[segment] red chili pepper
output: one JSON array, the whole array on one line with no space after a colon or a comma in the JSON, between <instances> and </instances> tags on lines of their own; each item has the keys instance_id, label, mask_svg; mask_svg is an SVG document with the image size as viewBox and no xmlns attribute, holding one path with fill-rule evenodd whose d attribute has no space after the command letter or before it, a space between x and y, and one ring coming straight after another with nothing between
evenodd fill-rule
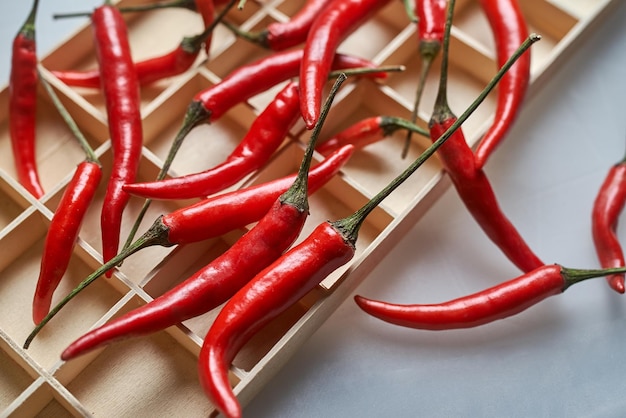
<instances>
[{"instance_id":1,"label":"red chili pepper","mask_svg":"<svg viewBox=\"0 0 626 418\"><path fill-rule=\"evenodd\" d=\"M544 264L531 250L514 226L504 214L499 206L495 195L487 177L482 169L476 167L473 153L466 140L460 128L447 143L439 149L439 153L442 163L461 199L469 211L486 234L516 266L526 273ZM447 97L447 70L449 37L447 33L443 45L443 56L441 68L441 78L434 111L429 124L432 140L436 139L456 121L456 117L449 107Z\"/></svg>"},{"instance_id":2,"label":"red chili pepper","mask_svg":"<svg viewBox=\"0 0 626 418\"><path fill-rule=\"evenodd\" d=\"M207 196L223 190L236 183L247 175L261 168L270 158L283 141L300 116L298 85L294 82L289 82L275 97L263 112L259 114L240 143L223 162L207 170L201 172L173 178L151 182L126 184L123 189L131 194L153 199L183 199Z\"/></svg>"},{"instance_id":3,"label":"red chili pepper","mask_svg":"<svg viewBox=\"0 0 626 418\"><path fill-rule=\"evenodd\" d=\"M529 84L530 76L531 56L529 52L516 63L502 80L497 95L497 104L493 123L477 145L475 152L476 167L482 168L491 154L511 127L518 114L526 93ZM496 48L497 62L499 66L506 61L516 48L528 35L528 27L517 0L481 0L480 3L486 15L493 32Z\"/></svg>"},{"instance_id":4,"label":"red chili pepper","mask_svg":"<svg viewBox=\"0 0 626 418\"><path fill-rule=\"evenodd\" d=\"M592 232L595 248L602 268L619 267L626 265L622 247L616 232L618 221L626 203L626 160L622 160L610 168L602 184L594 201L592 213ZM624 274L614 274L606 277L610 286L619 293L625 293Z\"/></svg>"},{"instance_id":5,"label":"red chili pepper","mask_svg":"<svg viewBox=\"0 0 626 418\"><path fill-rule=\"evenodd\" d=\"M357 305L367 313L389 323L411 328L430 330L443 330L475 327L509 317L519 313L549 297L563 292L572 285L584 280L618 272L624 272L626 269L590 270L569 269L555 264L542 266L514 279L474 294L438 304L415 304L403 305L371 300L358 295L354 297Z\"/></svg>"},{"instance_id":6,"label":"red chili pepper","mask_svg":"<svg viewBox=\"0 0 626 418\"><path fill-rule=\"evenodd\" d=\"M426 78L434 61L442 47L445 25L447 5L447 0L414 0L414 7L416 11L417 23L418 47L421 59L421 69L412 114L410 119L414 124L417 119L419 108L424 86L426 82ZM409 130L402 154L403 159L406 155L410 144L411 134ZM514 47L520 46L520 42Z\"/></svg>"},{"instance_id":7,"label":"red chili pepper","mask_svg":"<svg viewBox=\"0 0 626 418\"><path fill-rule=\"evenodd\" d=\"M301 101L301 112L307 129L311 129L318 119L322 101L323 88L327 80L338 45L355 30L389 2L389 0L332 0L318 15L310 29L306 41L300 69Z\"/></svg>"},{"instance_id":8,"label":"red chili pepper","mask_svg":"<svg viewBox=\"0 0 626 418\"><path fill-rule=\"evenodd\" d=\"M325 6L330 3L330 0L307 0L302 8L286 22L272 22L264 29L259 32L255 33L243 31L235 26L228 24L227 25L235 34L249 41L257 44L261 46L275 51L279 51L287 49L305 42L312 23Z\"/></svg>"},{"instance_id":9,"label":"red chili pepper","mask_svg":"<svg viewBox=\"0 0 626 418\"><path fill-rule=\"evenodd\" d=\"M322 223L304 241L287 252L271 265L260 272L227 302L216 318L204 340L198 362L200 381L206 393L216 408L227 417L241 417L241 408L231 388L228 376L229 367L237 353L245 343L265 325L304 296L329 274L346 263L353 257L355 249L344 237L342 233L329 223Z\"/></svg>"},{"instance_id":10,"label":"red chili pepper","mask_svg":"<svg viewBox=\"0 0 626 418\"><path fill-rule=\"evenodd\" d=\"M55 105L71 130L83 148L87 156L87 160L79 164L72 178L64 192L53 216L46 236L39 275L33 300L33 319L35 324L39 323L49 312L52 296L66 271L70 261L75 243L86 212L93 200L102 175L101 165L87 141L44 77L40 79Z\"/></svg>"},{"instance_id":11,"label":"red chili pepper","mask_svg":"<svg viewBox=\"0 0 626 418\"><path fill-rule=\"evenodd\" d=\"M39 0L35 0L28 17L13 40L9 90L9 126L13 156L18 180L35 198L39 199L45 194L38 175L35 150L36 134L37 82L38 82L35 28L35 23Z\"/></svg>"},{"instance_id":12,"label":"red chili pepper","mask_svg":"<svg viewBox=\"0 0 626 418\"><path fill-rule=\"evenodd\" d=\"M33 321L37 324L46 316L49 311L53 293L60 282L69 264L75 243L85 214L92 201L101 178L101 167L97 162L85 161L79 164L60 201L49 227L44 246L40 272L33 302Z\"/></svg>"},{"instance_id":13,"label":"red chili pepper","mask_svg":"<svg viewBox=\"0 0 626 418\"><path fill-rule=\"evenodd\" d=\"M144 335L158 331L209 311L225 302L260 271L280 256L297 238L304 224L309 212L307 193L307 178L311 160L324 116L318 125L309 142L296 178L290 188L276 200L272 207L255 226L224 253L175 288L140 308L134 310L111 322L88 333L69 346L62 354L62 358L66 360L102 345L133 336ZM333 90L336 91L345 79L345 75L337 81Z\"/></svg>"},{"instance_id":14,"label":"red chili pepper","mask_svg":"<svg viewBox=\"0 0 626 418\"><path fill-rule=\"evenodd\" d=\"M344 145L350 144L354 145L357 149L367 146L393 134L397 129L406 129L420 134L425 136L429 136L429 132L410 122L401 118L389 116L373 116L361 120L352 125L320 144L317 148L318 153L325 155Z\"/></svg>"},{"instance_id":15,"label":"red chili pepper","mask_svg":"<svg viewBox=\"0 0 626 418\"><path fill-rule=\"evenodd\" d=\"M101 216L102 244L103 257L105 262L114 257L118 251L119 237L123 211L129 199L130 195L122 190L122 185L134 181L142 151L142 123L140 113L139 89L136 72L132 61L125 23L120 12L113 6L106 4L95 9L92 15L92 25L96 47L96 53L102 77L102 89L104 94L113 154L113 165L104 199ZM108 272L107 277L113 273Z\"/></svg>"},{"instance_id":16,"label":"red chili pepper","mask_svg":"<svg viewBox=\"0 0 626 418\"><path fill-rule=\"evenodd\" d=\"M53 308L43 320L39 322L24 344L24 349L28 347L36 335L60 310L64 305L105 272L139 250L150 246L159 245L166 247L181 244L196 242L215 237L258 221L267 213L281 194L286 192L295 180L296 174L273 181L212 197L193 205L159 217L149 230L123 251L89 276L82 282L67 296ZM353 147L348 145L335 152L310 170L308 177L308 194L314 193L332 178L347 161L352 154Z\"/></svg>"},{"instance_id":17,"label":"red chili pepper","mask_svg":"<svg viewBox=\"0 0 626 418\"><path fill-rule=\"evenodd\" d=\"M163 55L140 61L134 64L140 86L147 85L166 78L182 74L193 65L203 47L210 43L212 31L236 0L231 1L217 17L210 13L211 19L206 26L203 32L195 36L185 37L175 49ZM60 80L69 86L91 88L101 88L100 69L85 71L50 71ZM202 0L203 7L207 7L213 0ZM205 9L202 13L208 13Z\"/></svg>"}]
</instances>

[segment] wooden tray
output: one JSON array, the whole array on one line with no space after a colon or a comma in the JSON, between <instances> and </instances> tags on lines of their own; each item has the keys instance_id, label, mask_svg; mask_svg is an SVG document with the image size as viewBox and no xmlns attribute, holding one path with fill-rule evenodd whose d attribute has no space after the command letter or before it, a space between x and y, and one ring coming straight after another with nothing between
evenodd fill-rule
<instances>
[{"instance_id":1,"label":"wooden tray","mask_svg":"<svg viewBox=\"0 0 626 418\"><path fill-rule=\"evenodd\" d=\"M204 335L215 315L215 311L147 338L130 340L68 362L59 361L59 353L81 333L159 295L223 251L245 231L237 231L214 240L178 248L149 248L131 257L110 280L99 280L63 309L25 352L20 346L32 328L30 306L46 231L59 198L83 154L42 91L38 119L38 161L46 195L38 202L17 183L10 153L7 120L7 88L0 92L0 246L0 365L0 409L2 416L205 416L214 411L197 383L196 358ZM440 195L448 184L436 159L432 159L370 216L360 236L357 257L246 345L232 366L232 382L242 403L246 403L283 363L330 314ZM383 86L366 80L352 81L342 89L324 129L326 136L369 114L409 116L420 62L416 51L415 28L407 22L401 4L395 1L343 43L340 50L369 58L380 64L405 64L407 72L393 75ZM142 90L145 143L139 179L154 179L193 93L216 82L242 63L269 53L234 37L221 26L215 34L210 59L188 73ZM338 219L351 213L401 171L407 163L399 157L404 137L403 133L356 153L339 177L312 197L311 214L303 235L324 219ZM533 49L533 93L565 59L583 33L593 28L618 1L565 1L530 0L523 2L532 29L544 37ZM470 103L495 72L493 45L485 20L475 2L458 0L451 50L451 107L459 114ZM212 166L231 150L253 120L275 94L275 89L233 109L217 123L196 128L186 141L173 166L172 174L185 174ZM172 49L184 35L196 33L201 29L200 18L186 11L169 10L129 17L130 40L137 60ZM107 167L111 152L101 94L86 89L70 89L47 74ZM69 271L56 294L55 301L100 265L99 205L105 190L101 188L82 230ZM88 68L95 65L90 28L86 26L41 60L47 69ZM295 127L274 160L261 172L241 182L235 188L293 172L299 163L307 136L301 124ZM273 20L287 20L303 1L248 2L244 10L230 12L229 19L248 29L259 28ZM489 123L495 104L492 96L464 126L469 141L474 144ZM187 205L188 201L154 202L142 228L146 228L159 213ZM422 124L428 119L435 93L438 61L421 107ZM125 237L143 201L131 200L122 233ZM429 144L415 135L408 162Z\"/></svg>"}]
</instances>

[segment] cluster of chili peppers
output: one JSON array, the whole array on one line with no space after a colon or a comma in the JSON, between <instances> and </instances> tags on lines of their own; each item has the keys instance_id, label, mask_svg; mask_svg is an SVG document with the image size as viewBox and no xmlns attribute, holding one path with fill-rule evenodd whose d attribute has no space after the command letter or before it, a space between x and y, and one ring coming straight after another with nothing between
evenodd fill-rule
<instances>
[{"instance_id":1,"label":"cluster of chili peppers","mask_svg":"<svg viewBox=\"0 0 626 418\"><path fill-rule=\"evenodd\" d=\"M101 89L105 100L114 161L102 208L103 264L50 310L52 295L66 271L83 218L103 175L99 160L45 79L43 85L85 151L86 160L78 166L51 220L33 303L34 329L23 344L27 349L37 334L66 304L90 284L135 253L151 245L170 246L201 241L254 224L234 245L180 284L150 302L83 335L61 354L64 361L115 341L156 332L224 305L205 337L198 360L200 382L217 409L231 418L242 414L228 378L229 367L239 350L264 326L311 291L322 280L354 257L360 228L369 213L436 152L464 204L488 236L524 274L492 288L445 303L422 305L398 305L355 296L355 302L366 312L388 322L408 327L433 330L472 327L513 315L588 278L605 276L614 290L624 293L625 261L614 228L626 201L626 163L622 161L611 169L593 206L593 238L603 270L579 270L545 264L535 255L500 208L482 167L511 127L521 107L530 77L530 46L540 38L530 34L516 0L480 0L494 35L499 72L471 106L457 118L449 107L447 93L448 52L455 0L415 0L414 5L422 67L411 119L381 115L365 118L318 145L319 134L336 92L347 76L340 74L323 106L323 92L333 70L364 70L369 77L384 78L387 73L368 60L336 52L348 36L389 3L385 0L309 0L291 20L272 24L256 35L245 32L223 20L235 0L179 0L119 10L107 2L90 13L99 68L92 71L52 71L53 75L68 85ZM271 54L230 72L221 82L195 94L156 181L134 183L142 145L139 86L179 74L192 67L203 47L208 57L212 31L220 21L242 37L271 50ZM400 128L409 132L402 155L406 155L413 132L430 138L433 144L365 205L344 219L322 223L293 248L309 213L308 196L333 178L356 149L387 137ZM223 163L202 172L165 180L173 159L185 138L199 123L214 122L234 106L282 82L284 86L251 126L244 138ZM34 120L38 77L33 38L37 2L15 41L11 82L11 104L11 131L19 180L37 199L43 195L34 160L34 129ZM133 63L122 13L166 7L186 7L201 14L206 29L201 34L184 39L173 52L144 61ZM265 165L300 117L312 132L297 174L227 193L217 194ZM473 152L465 140L461 126L499 82L495 119ZM439 89L428 131L415 125L427 73L441 50L442 56ZM144 234L134 241L134 235L151 199L180 199L201 198L199 202L158 217ZM123 249L118 250L122 214L131 194L147 199ZM318 165L310 167L316 149L324 158ZM216 15L216 5L225 6Z\"/></svg>"}]
</instances>

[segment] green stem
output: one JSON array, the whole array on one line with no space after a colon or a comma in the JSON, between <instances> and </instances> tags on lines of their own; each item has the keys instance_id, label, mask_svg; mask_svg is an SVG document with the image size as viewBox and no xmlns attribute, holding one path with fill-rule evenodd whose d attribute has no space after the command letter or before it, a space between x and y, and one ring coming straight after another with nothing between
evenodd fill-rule
<instances>
[{"instance_id":1,"label":"green stem","mask_svg":"<svg viewBox=\"0 0 626 418\"><path fill-rule=\"evenodd\" d=\"M345 74L340 74L335 82L321 111L319 118L314 127L308 143L296 178L294 182L286 192L281 195L280 199L282 203L287 203L297 207L302 210L308 210L308 175L312 159L317 141L325 120L338 90L347 77Z\"/></svg>"},{"instance_id":2,"label":"green stem","mask_svg":"<svg viewBox=\"0 0 626 418\"><path fill-rule=\"evenodd\" d=\"M453 116L448 104L447 96L448 62L449 52L450 34L452 23L453 12L455 0L450 0L446 21L442 49L442 57L439 87L432 118L434 120L442 120L447 119Z\"/></svg>"},{"instance_id":3,"label":"green stem","mask_svg":"<svg viewBox=\"0 0 626 418\"><path fill-rule=\"evenodd\" d=\"M211 35L218 24L222 22L224 17L230 10L238 0L230 0L226 6L215 16L214 21L204 29L202 33L191 37L187 37L183 39L182 44L183 49L189 52L195 52L202 48L202 46Z\"/></svg>"},{"instance_id":4,"label":"green stem","mask_svg":"<svg viewBox=\"0 0 626 418\"><path fill-rule=\"evenodd\" d=\"M344 74L347 76L354 76L365 75L374 73L389 72L402 72L406 70L406 67L403 65L388 65L390 66L370 67L361 67L348 69L338 70L334 70L330 72L328 78L332 78L336 77L340 74Z\"/></svg>"},{"instance_id":5,"label":"green stem","mask_svg":"<svg viewBox=\"0 0 626 418\"><path fill-rule=\"evenodd\" d=\"M408 18L411 23L417 24L419 20L418 19L416 15L414 10L413 3L411 0L402 0L405 11Z\"/></svg>"},{"instance_id":6,"label":"green stem","mask_svg":"<svg viewBox=\"0 0 626 418\"><path fill-rule=\"evenodd\" d=\"M20 29L20 33L26 37L30 39L35 39L35 27L36 19L38 8L39 0L34 0L30 11L28 16L24 23Z\"/></svg>"},{"instance_id":7,"label":"green stem","mask_svg":"<svg viewBox=\"0 0 626 418\"><path fill-rule=\"evenodd\" d=\"M70 18L87 17L91 17L92 13L93 12L73 12L69 13L63 13L53 14L53 19L61 19Z\"/></svg>"},{"instance_id":8,"label":"green stem","mask_svg":"<svg viewBox=\"0 0 626 418\"><path fill-rule=\"evenodd\" d=\"M502 77L521 55L533 44L541 39L537 34L531 34L501 68L495 76L488 84L475 100L438 139L417 158L411 165L361 208L351 215L343 219L333 222L333 224L344 236L348 242L356 243L359 229L367 216L376 207L392 192L398 187L430 157L434 154L439 147L461 126L484 100L487 96L494 88Z\"/></svg>"},{"instance_id":9,"label":"green stem","mask_svg":"<svg viewBox=\"0 0 626 418\"><path fill-rule=\"evenodd\" d=\"M230 22L224 21L223 23L232 33L241 38L247 41L255 44L265 48L269 48L267 38L268 34L267 30L263 30L259 32L253 32L245 31Z\"/></svg>"},{"instance_id":10,"label":"green stem","mask_svg":"<svg viewBox=\"0 0 626 418\"><path fill-rule=\"evenodd\" d=\"M169 2L163 2L145 5L127 6L119 8L120 12L124 13L129 12L140 12L154 10L158 9L173 8L182 8L187 9L192 11L196 11L195 0L176 0Z\"/></svg>"},{"instance_id":11,"label":"green stem","mask_svg":"<svg viewBox=\"0 0 626 418\"><path fill-rule=\"evenodd\" d=\"M563 290L565 290L575 284L588 279L618 274L626 273L626 267L621 267L602 269L574 269L561 266L561 274L565 282Z\"/></svg>"},{"instance_id":12,"label":"green stem","mask_svg":"<svg viewBox=\"0 0 626 418\"><path fill-rule=\"evenodd\" d=\"M416 93L414 105L411 116L411 122L416 123L420 104L427 76L429 72L433 62L441 48L441 44L436 41L431 42L420 42L420 48L422 60L422 65ZM412 132L408 131L404 146L400 157L404 159L407 156L412 136Z\"/></svg>"},{"instance_id":13,"label":"green stem","mask_svg":"<svg viewBox=\"0 0 626 418\"><path fill-rule=\"evenodd\" d=\"M150 246L159 245L166 247L174 245L167 240L167 227L161 223L159 218L147 232L134 243L114 257L91 274L85 279L56 305L33 330L27 338L23 346L24 350L28 348L35 337L41 330L64 306L84 289L104 273L117 265L126 258L142 249Z\"/></svg>"},{"instance_id":14,"label":"green stem","mask_svg":"<svg viewBox=\"0 0 626 418\"><path fill-rule=\"evenodd\" d=\"M430 137L430 134L428 130L423 128L408 120L403 118L388 116L381 116L380 128L382 129L384 136L389 136L394 132L399 129L404 129L410 132L419 134L426 137Z\"/></svg>"},{"instance_id":15,"label":"green stem","mask_svg":"<svg viewBox=\"0 0 626 418\"><path fill-rule=\"evenodd\" d=\"M39 78L52 101L58 111L86 154L86 160L100 165L98 158L92 148L72 117L71 116L48 81L39 73Z\"/></svg>"}]
</instances>

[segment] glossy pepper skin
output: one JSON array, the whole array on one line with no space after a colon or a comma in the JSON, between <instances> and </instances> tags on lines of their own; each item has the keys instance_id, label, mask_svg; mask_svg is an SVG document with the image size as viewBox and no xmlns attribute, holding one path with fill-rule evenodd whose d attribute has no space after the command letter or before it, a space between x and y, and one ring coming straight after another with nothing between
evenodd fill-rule
<instances>
[{"instance_id":1,"label":"glossy pepper skin","mask_svg":"<svg viewBox=\"0 0 626 418\"><path fill-rule=\"evenodd\" d=\"M38 5L38 0L35 0L28 17L13 40L9 86L9 129L12 149L18 181L38 200L45 194L39 178L36 160L36 126L37 92L38 77L37 68L38 59L36 50L35 23Z\"/></svg>"},{"instance_id":2,"label":"glossy pepper skin","mask_svg":"<svg viewBox=\"0 0 626 418\"><path fill-rule=\"evenodd\" d=\"M153 245L169 246L193 242L218 236L229 231L243 227L262 218L272 206L278 197L292 185L296 176L292 175L267 183L225 194L212 197L191 207L182 209L161 217L155 221L149 230L128 247L85 279L50 311L44 319L40 321L25 341L24 348L28 347L39 332L66 304L105 272L139 250ZM313 193L334 176L349 158L353 150L353 146L346 146L337 151L309 171L307 193Z\"/></svg>"},{"instance_id":3,"label":"glossy pepper skin","mask_svg":"<svg viewBox=\"0 0 626 418\"><path fill-rule=\"evenodd\" d=\"M126 26L120 12L113 6L105 5L96 8L92 15L92 24L97 58L100 68L102 88L105 99L113 156L113 163L104 199L101 215L102 245L103 255L105 263L118 253L119 238L123 212L128 202L130 195L122 190L123 183L134 182L139 163L143 139L138 80L132 60L127 35Z\"/></svg>"},{"instance_id":4,"label":"glossy pepper skin","mask_svg":"<svg viewBox=\"0 0 626 418\"><path fill-rule=\"evenodd\" d=\"M489 157L509 131L521 109L529 85L531 68L531 55L530 50L520 58L501 80L497 94L497 100L494 121L480 141L475 150L476 168L482 168ZM493 32L496 49L497 65L501 66L513 53L516 49L528 36L528 26L517 0L479 0Z\"/></svg>"},{"instance_id":5,"label":"glossy pepper skin","mask_svg":"<svg viewBox=\"0 0 626 418\"><path fill-rule=\"evenodd\" d=\"M150 182L126 184L123 189L131 194L153 199L183 199L206 196L219 192L243 179L247 175L254 172L266 164L274 153L283 142L285 138L300 116L298 86L296 82L289 82L275 97L253 122L248 131L240 143L226 158L223 162L207 170L200 172L173 178Z\"/></svg>"},{"instance_id":6,"label":"glossy pepper skin","mask_svg":"<svg viewBox=\"0 0 626 418\"><path fill-rule=\"evenodd\" d=\"M331 70L331 64L339 44L355 30L389 2L389 0L332 0L319 14L311 26L306 41L299 73L301 89L301 112L307 129L312 129L319 117L322 101L323 89L327 81L328 75Z\"/></svg>"},{"instance_id":7,"label":"glossy pepper skin","mask_svg":"<svg viewBox=\"0 0 626 418\"><path fill-rule=\"evenodd\" d=\"M73 251L74 245L79 233L82 222L96 192L102 176L102 171L99 163L91 161L84 161L78 165L72 178L65 190L51 221L45 241L40 270L33 301L33 320L36 325L48 314L54 290L56 289L68 267Z\"/></svg>"},{"instance_id":8,"label":"glossy pepper skin","mask_svg":"<svg viewBox=\"0 0 626 418\"><path fill-rule=\"evenodd\" d=\"M542 266L518 277L482 291L446 302L434 304L396 304L373 300L357 295L355 301L359 307L367 313L384 321L404 327L427 330L444 330L476 327L515 315L542 301L547 298L562 293L572 285L584 280L611 274L611 270L585 270L571 269L556 264Z\"/></svg>"},{"instance_id":9,"label":"glossy pepper skin","mask_svg":"<svg viewBox=\"0 0 626 418\"><path fill-rule=\"evenodd\" d=\"M201 384L208 397L220 412L229 417L241 417L241 408L232 390L228 377L228 371L233 360L237 353L256 332L305 295L331 273L352 259L355 249L328 221L321 224L303 241L288 251L272 264L259 273L226 303L216 318L205 338L198 360L198 366Z\"/></svg>"},{"instance_id":10,"label":"glossy pepper skin","mask_svg":"<svg viewBox=\"0 0 626 418\"><path fill-rule=\"evenodd\" d=\"M256 272L260 271L277 258L294 242L301 230L308 213L292 205L285 204L277 200L268 213L255 226L224 253L177 286L146 304L108 323L89 332L74 342L62 353L61 358L67 360L104 345L132 337L150 334L203 314L221 305L254 276Z\"/></svg>"},{"instance_id":11,"label":"glossy pepper skin","mask_svg":"<svg viewBox=\"0 0 626 418\"><path fill-rule=\"evenodd\" d=\"M525 272L531 271L544 264L532 251L515 227L502 211L489 181L483 170L476 168L472 152L467 143L462 131L458 130L449 141L440 148L438 152L446 170L459 196L468 210L486 234L511 261L521 270ZM441 119L434 119L431 123L431 138L438 138L454 121L455 117L445 116Z\"/></svg>"},{"instance_id":12,"label":"glossy pepper skin","mask_svg":"<svg viewBox=\"0 0 626 418\"><path fill-rule=\"evenodd\" d=\"M608 172L594 200L592 211L592 236L600 264L603 268L620 267L626 265L623 249L616 232L619 219L626 203L626 162L623 161L612 166ZM624 293L624 273L606 276L607 281L611 288L620 293Z\"/></svg>"}]
</instances>

